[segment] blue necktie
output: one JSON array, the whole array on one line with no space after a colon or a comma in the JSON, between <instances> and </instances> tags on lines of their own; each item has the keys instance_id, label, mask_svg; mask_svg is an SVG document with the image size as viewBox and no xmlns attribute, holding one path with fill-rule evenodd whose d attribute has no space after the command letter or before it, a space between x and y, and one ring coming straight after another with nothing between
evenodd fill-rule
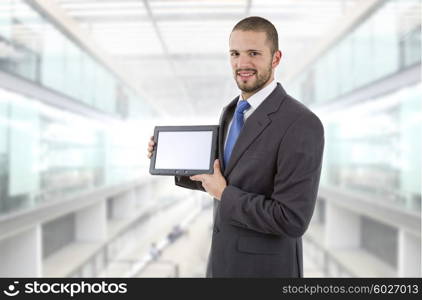
<instances>
[{"instance_id":1,"label":"blue necktie","mask_svg":"<svg viewBox=\"0 0 422 300\"><path fill-rule=\"evenodd\" d=\"M224 163L225 167L227 167L233 148L244 124L244 115L245 110L250 109L250 104L246 101L242 100L238 102L233 118L233 119L227 140L224 152Z\"/></svg>"}]
</instances>

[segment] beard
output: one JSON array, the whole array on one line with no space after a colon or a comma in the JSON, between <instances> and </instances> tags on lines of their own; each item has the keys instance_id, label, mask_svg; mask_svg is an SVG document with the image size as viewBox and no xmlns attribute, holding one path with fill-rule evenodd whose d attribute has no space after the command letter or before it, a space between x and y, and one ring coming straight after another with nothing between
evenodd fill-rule
<instances>
[{"instance_id":1,"label":"beard","mask_svg":"<svg viewBox=\"0 0 422 300\"><path fill-rule=\"evenodd\" d=\"M266 71L261 73L254 69L245 69L248 70L253 71L255 72L256 80L253 82L245 82L241 79L238 79L237 74L237 72L240 70L236 70L235 75L235 80L237 85L240 90L247 93L251 93L259 90L263 87L264 87L271 77L272 70L270 65Z\"/></svg>"}]
</instances>

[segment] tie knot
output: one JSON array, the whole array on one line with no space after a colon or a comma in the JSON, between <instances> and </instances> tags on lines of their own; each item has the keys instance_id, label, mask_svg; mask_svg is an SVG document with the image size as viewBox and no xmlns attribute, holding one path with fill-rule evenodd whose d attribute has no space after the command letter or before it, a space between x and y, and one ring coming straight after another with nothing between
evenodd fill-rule
<instances>
[{"instance_id":1,"label":"tie knot","mask_svg":"<svg viewBox=\"0 0 422 300\"><path fill-rule=\"evenodd\" d=\"M243 114L245 110L249 109L250 108L250 104L246 101L244 100L240 100L242 101L239 101L237 105L236 110L235 112L238 113Z\"/></svg>"}]
</instances>

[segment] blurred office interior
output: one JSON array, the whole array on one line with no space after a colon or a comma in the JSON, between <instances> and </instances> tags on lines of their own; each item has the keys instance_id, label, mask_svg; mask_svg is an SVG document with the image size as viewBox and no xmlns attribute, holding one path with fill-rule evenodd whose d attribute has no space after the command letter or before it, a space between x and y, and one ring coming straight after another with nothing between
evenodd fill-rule
<instances>
[{"instance_id":1,"label":"blurred office interior","mask_svg":"<svg viewBox=\"0 0 422 300\"><path fill-rule=\"evenodd\" d=\"M212 200L207 194L175 187L173 178L149 175L146 145L155 125L217 124L221 108L239 93L231 74L228 51L228 37L233 26L243 17L257 15L267 18L277 26L283 58L275 76L288 92L313 110L324 122L326 143L318 201L310 227L304 236L305 277L421 277L421 143L422 139L421 42L421 0L26 0L1 0L0 8L0 277L204 277L212 227Z\"/></svg>"}]
</instances>

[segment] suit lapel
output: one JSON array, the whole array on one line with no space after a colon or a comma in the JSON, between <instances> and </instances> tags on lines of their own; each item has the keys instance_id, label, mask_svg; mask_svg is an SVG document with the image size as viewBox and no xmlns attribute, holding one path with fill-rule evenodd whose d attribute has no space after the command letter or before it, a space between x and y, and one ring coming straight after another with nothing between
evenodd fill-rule
<instances>
[{"instance_id":1,"label":"suit lapel","mask_svg":"<svg viewBox=\"0 0 422 300\"><path fill-rule=\"evenodd\" d=\"M227 177L233 169L237 162L250 145L264 130L271 122L269 115L278 110L286 95L285 91L279 82L274 90L259 106L246 121L242 130L235 144L229 161L227 167L223 171L224 176ZM222 158L224 151L220 153ZM224 150L224 138L223 140L223 148Z\"/></svg>"}]
</instances>

